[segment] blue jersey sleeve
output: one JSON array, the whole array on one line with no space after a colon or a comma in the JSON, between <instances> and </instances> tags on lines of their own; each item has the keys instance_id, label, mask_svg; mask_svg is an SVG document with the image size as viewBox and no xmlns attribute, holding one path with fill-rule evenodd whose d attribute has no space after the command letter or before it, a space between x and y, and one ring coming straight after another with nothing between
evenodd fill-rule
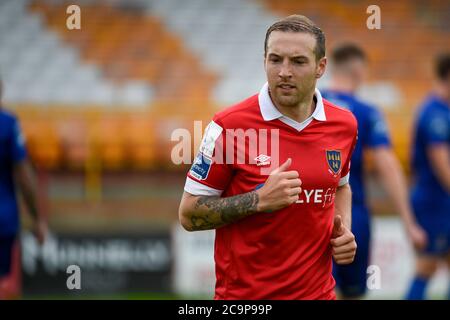
<instances>
[{"instance_id":1,"label":"blue jersey sleeve","mask_svg":"<svg viewBox=\"0 0 450 320\"><path fill-rule=\"evenodd\" d=\"M450 132L450 126L445 115L438 113L434 112L427 117L425 117L423 123L422 121L423 134L426 145L427 144L445 143L449 140Z\"/></svg>"},{"instance_id":2,"label":"blue jersey sleeve","mask_svg":"<svg viewBox=\"0 0 450 320\"><path fill-rule=\"evenodd\" d=\"M22 132L19 124L17 120L13 123L12 129L11 142L11 148L10 152L12 159L14 163L17 163L21 161L26 158L26 154L25 141L24 136Z\"/></svg>"},{"instance_id":3,"label":"blue jersey sleeve","mask_svg":"<svg viewBox=\"0 0 450 320\"><path fill-rule=\"evenodd\" d=\"M382 115L378 110L374 108L370 108L367 114L368 135L367 144L370 147L391 146L391 142L387 125Z\"/></svg>"}]
</instances>

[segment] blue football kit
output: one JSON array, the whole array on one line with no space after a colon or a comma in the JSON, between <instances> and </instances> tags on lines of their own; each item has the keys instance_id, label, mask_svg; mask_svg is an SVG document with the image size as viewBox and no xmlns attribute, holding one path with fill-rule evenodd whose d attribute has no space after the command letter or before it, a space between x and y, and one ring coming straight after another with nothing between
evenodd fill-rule
<instances>
[{"instance_id":1,"label":"blue football kit","mask_svg":"<svg viewBox=\"0 0 450 320\"><path fill-rule=\"evenodd\" d=\"M427 254L442 256L450 253L450 195L443 185L439 181L431 166L427 153L428 147L439 144L445 144L450 147L450 105L436 96L430 95L419 109L415 124L412 157L413 185L411 195L411 200L414 213L418 222L426 232L428 239L427 246L424 251Z\"/></svg>"},{"instance_id":2,"label":"blue football kit","mask_svg":"<svg viewBox=\"0 0 450 320\"><path fill-rule=\"evenodd\" d=\"M370 213L366 204L364 184L364 170L363 151L368 148L391 147L390 139L386 123L381 113L373 106L362 101L353 94L331 90L323 91L323 97L338 106L349 109L355 116L358 122L358 141L351 160L350 179L350 185L352 189L352 232L355 236L356 240L358 246L354 262L348 265L333 265L333 273L336 283L342 294L348 297L364 295L366 289L367 269L369 262L370 232Z\"/></svg>"},{"instance_id":3,"label":"blue football kit","mask_svg":"<svg viewBox=\"0 0 450 320\"><path fill-rule=\"evenodd\" d=\"M19 217L17 200L13 176L13 170L14 164L21 162L26 158L26 153L23 135L22 135L19 124L15 116L1 109L0 110L0 276L6 275L10 272L11 260L11 255L14 242L19 229Z\"/></svg>"}]
</instances>

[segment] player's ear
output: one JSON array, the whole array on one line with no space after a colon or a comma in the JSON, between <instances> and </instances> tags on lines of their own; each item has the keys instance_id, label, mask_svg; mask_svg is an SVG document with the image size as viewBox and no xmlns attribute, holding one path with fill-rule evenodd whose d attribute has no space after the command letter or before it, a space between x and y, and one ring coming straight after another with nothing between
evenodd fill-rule
<instances>
[{"instance_id":1,"label":"player's ear","mask_svg":"<svg viewBox=\"0 0 450 320\"><path fill-rule=\"evenodd\" d=\"M316 79L318 79L322 77L322 76L325 72L327 63L327 59L326 57L322 57L317 63L316 72Z\"/></svg>"}]
</instances>

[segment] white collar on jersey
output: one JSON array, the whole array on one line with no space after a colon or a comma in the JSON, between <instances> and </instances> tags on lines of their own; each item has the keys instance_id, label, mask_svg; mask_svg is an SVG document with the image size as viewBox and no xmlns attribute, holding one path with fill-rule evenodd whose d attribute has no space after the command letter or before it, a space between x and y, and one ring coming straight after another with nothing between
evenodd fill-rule
<instances>
[{"instance_id":1,"label":"white collar on jersey","mask_svg":"<svg viewBox=\"0 0 450 320\"><path fill-rule=\"evenodd\" d=\"M262 88L259 94L258 99L262 116L265 121L270 121L275 119L279 119L286 124L294 128L299 131L303 130L312 120L313 118L319 121L326 121L326 117L322 97L320 91L316 88L314 94L317 100L315 109L311 116L302 122L300 123L282 114L275 106L269 94L267 81Z\"/></svg>"}]
</instances>

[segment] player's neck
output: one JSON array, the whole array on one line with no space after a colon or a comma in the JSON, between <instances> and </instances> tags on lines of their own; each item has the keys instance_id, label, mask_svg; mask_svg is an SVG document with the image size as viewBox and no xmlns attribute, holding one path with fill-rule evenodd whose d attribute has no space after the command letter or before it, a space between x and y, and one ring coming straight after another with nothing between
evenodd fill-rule
<instances>
[{"instance_id":1,"label":"player's neck","mask_svg":"<svg viewBox=\"0 0 450 320\"><path fill-rule=\"evenodd\" d=\"M314 97L314 91L312 94L307 97L294 106L285 106L278 104L274 101L273 101L278 110L284 115L300 123L301 123L310 117L314 111L316 106L316 100Z\"/></svg>"}]
</instances>

